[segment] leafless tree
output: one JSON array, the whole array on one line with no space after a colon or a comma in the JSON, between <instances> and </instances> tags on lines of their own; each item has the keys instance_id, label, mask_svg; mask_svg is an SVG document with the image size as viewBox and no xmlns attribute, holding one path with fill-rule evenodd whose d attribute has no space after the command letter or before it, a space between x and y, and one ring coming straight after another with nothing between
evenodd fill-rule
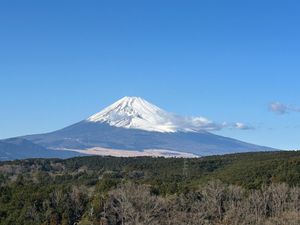
<instances>
[{"instance_id":1,"label":"leafless tree","mask_svg":"<svg viewBox=\"0 0 300 225\"><path fill-rule=\"evenodd\" d=\"M165 214L165 210L164 199L151 194L148 188L144 186L131 184L125 184L110 193L110 197L108 201L105 206L106 215L114 215L113 217L109 217L108 221L118 223L118 221L123 225L151 225L156 225L160 224L159 219Z\"/></svg>"},{"instance_id":2,"label":"leafless tree","mask_svg":"<svg viewBox=\"0 0 300 225\"><path fill-rule=\"evenodd\" d=\"M268 186L264 186L260 189L256 190L247 191L239 186L227 185L219 181L212 181L207 184L187 193L162 197L151 194L150 190L147 186L132 184L124 184L110 192L107 201L105 202L103 215L101 224L110 225L192 225L296 225L300 224L300 187L295 187L291 188L285 184L273 184Z\"/></svg>"}]
</instances>

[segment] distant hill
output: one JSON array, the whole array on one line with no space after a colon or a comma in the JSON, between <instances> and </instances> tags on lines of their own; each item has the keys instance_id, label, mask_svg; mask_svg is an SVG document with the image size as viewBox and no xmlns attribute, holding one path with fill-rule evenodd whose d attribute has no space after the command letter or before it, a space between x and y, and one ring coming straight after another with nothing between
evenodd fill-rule
<instances>
[{"instance_id":1,"label":"distant hill","mask_svg":"<svg viewBox=\"0 0 300 225\"><path fill-rule=\"evenodd\" d=\"M51 150L39 145L35 144L30 141L24 139L18 138L10 138L12 139L8 139L0 141L0 159L1 161L8 160L23 159L30 158L68 158L82 155L82 154L74 152L64 151L59 151Z\"/></svg>"}]
</instances>

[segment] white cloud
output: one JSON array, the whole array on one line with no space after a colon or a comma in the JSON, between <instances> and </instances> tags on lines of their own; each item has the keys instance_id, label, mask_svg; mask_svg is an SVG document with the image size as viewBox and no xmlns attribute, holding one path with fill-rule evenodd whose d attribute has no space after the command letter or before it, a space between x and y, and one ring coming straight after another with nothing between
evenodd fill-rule
<instances>
[{"instance_id":1,"label":"white cloud","mask_svg":"<svg viewBox=\"0 0 300 225\"><path fill-rule=\"evenodd\" d=\"M234 123L233 127L236 129L243 130L250 130L255 128L253 127L240 122L235 122L237 123Z\"/></svg>"},{"instance_id":2,"label":"white cloud","mask_svg":"<svg viewBox=\"0 0 300 225\"><path fill-rule=\"evenodd\" d=\"M214 131L221 130L223 127L224 129L224 123L218 123L201 116L197 117L187 117L176 115L173 114L171 117L169 114L168 118L172 125L179 128L183 130L190 131Z\"/></svg>"},{"instance_id":3,"label":"white cloud","mask_svg":"<svg viewBox=\"0 0 300 225\"><path fill-rule=\"evenodd\" d=\"M280 115L287 113L289 110L288 111L288 106L284 104L278 102L274 102L269 105L269 109L273 112L277 114L281 114Z\"/></svg>"},{"instance_id":4,"label":"white cloud","mask_svg":"<svg viewBox=\"0 0 300 225\"><path fill-rule=\"evenodd\" d=\"M298 107L293 106L285 104L278 102L272 102L271 104L270 102L269 108L271 111L277 114L281 115L291 112L300 112L300 108Z\"/></svg>"},{"instance_id":5,"label":"white cloud","mask_svg":"<svg viewBox=\"0 0 300 225\"><path fill-rule=\"evenodd\" d=\"M223 123L221 124L210 120L204 117L193 117L195 118L190 118L191 120L190 119L191 124L193 127L208 131L212 131L221 130L223 127L224 129Z\"/></svg>"},{"instance_id":6,"label":"white cloud","mask_svg":"<svg viewBox=\"0 0 300 225\"><path fill-rule=\"evenodd\" d=\"M220 123L210 120L204 117L184 117L178 116L174 121L173 119L173 123L180 127L184 127L186 131L187 130L202 131L200 130L207 131L218 131L227 128L241 130L250 130L255 128L251 126L241 122L229 123L226 122Z\"/></svg>"}]
</instances>

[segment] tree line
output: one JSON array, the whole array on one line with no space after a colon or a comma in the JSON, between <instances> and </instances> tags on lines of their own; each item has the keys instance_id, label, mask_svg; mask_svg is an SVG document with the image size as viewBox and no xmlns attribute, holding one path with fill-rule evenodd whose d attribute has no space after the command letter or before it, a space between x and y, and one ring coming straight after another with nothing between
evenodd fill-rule
<instances>
[{"instance_id":1,"label":"tree line","mask_svg":"<svg viewBox=\"0 0 300 225\"><path fill-rule=\"evenodd\" d=\"M207 157L195 159L159 158L140 157L134 158L93 157L79 157L66 160L54 159L37 159L19 160L8 162L0 162L0 225L13 225L17 224L28 225L101 225L186 224L192 224L241 225L246 224L287 225L300 224L300 188L300 153L296 151L289 152L270 152L237 154Z\"/></svg>"}]
</instances>

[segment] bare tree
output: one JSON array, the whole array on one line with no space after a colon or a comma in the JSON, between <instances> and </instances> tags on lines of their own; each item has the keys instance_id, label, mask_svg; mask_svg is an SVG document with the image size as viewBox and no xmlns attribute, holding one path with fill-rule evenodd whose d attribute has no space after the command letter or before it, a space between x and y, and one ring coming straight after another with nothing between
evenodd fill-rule
<instances>
[{"instance_id":1,"label":"bare tree","mask_svg":"<svg viewBox=\"0 0 300 225\"><path fill-rule=\"evenodd\" d=\"M211 181L206 185L202 188L201 192L203 196L204 200L204 208L207 214L208 219L209 218L216 218L220 221L222 220L224 212L224 205L226 198L226 187L221 181L217 180L218 181Z\"/></svg>"},{"instance_id":2,"label":"bare tree","mask_svg":"<svg viewBox=\"0 0 300 225\"><path fill-rule=\"evenodd\" d=\"M159 220L165 212L164 199L150 194L150 192L148 188L144 186L131 184L125 184L114 190L110 193L110 197L108 201L105 206L106 215L115 215L107 218L111 222L119 223L123 225L149 225L156 225L160 224Z\"/></svg>"},{"instance_id":3,"label":"bare tree","mask_svg":"<svg viewBox=\"0 0 300 225\"><path fill-rule=\"evenodd\" d=\"M108 199L105 203L103 216L101 224L110 225L182 225L180 224L189 225L296 225L300 224L299 220L300 206L300 187L289 188L286 184L280 184L265 186L258 190L253 190L247 191L239 186L226 185L219 181L212 181L197 190L182 194L164 197L153 195L147 186L132 184L124 184L109 193Z\"/></svg>"}]
</instances>

